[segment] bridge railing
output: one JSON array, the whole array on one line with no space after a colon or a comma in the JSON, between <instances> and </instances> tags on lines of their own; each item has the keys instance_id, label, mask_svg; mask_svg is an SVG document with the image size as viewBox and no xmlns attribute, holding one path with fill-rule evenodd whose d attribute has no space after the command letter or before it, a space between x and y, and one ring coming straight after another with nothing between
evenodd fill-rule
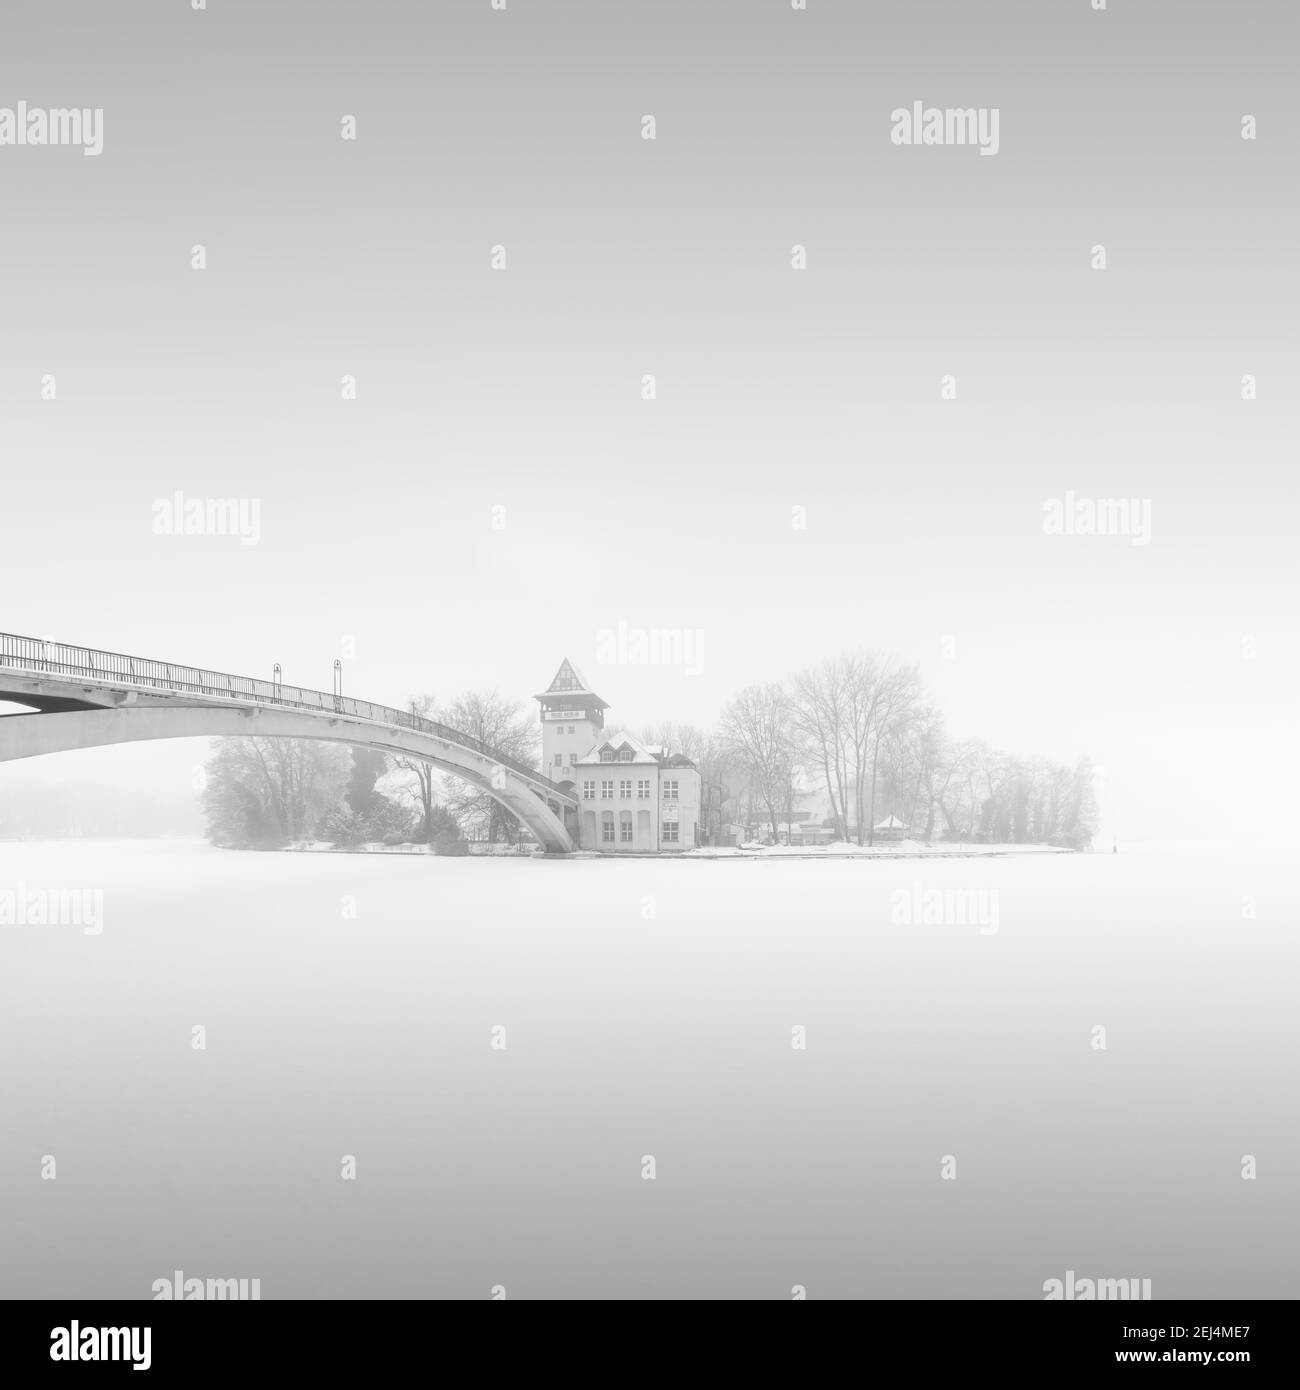
<instances>
[{"instance_id":1,"label":"bridge railing","mask_svg":"<svg viewBox=\"0 0 1300 1390\"><path fill-rule=\"evenodd\" d=\"M109 683L124 683L146 688L218 698L223 697L275 706L347 715L379 723L406 728L467 747L556 792L561 790L548 778L520 760L502 752L474 736L414 713L331 693L269 681L10 634L0 633L0 665L29 671L88 678Z\"/></svg>"}]
</instances>

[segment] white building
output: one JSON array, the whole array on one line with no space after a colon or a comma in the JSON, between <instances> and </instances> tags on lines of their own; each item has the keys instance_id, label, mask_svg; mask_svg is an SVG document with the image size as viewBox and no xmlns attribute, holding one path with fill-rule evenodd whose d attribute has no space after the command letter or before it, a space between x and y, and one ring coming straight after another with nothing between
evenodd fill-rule
<instances>
[{"instance_id":1,"label":"white building","mask_svg":"<svg viewBox=\"0 0 1300 1390\"><path fill-rule=\"evenodd\" d=\"M701 793L701 776L691 761L662 748L648 746L630 734L604 732L604 712L609 706L591 690L575 667L566 658L548 689L535 697L541 706L543 771L554 782L568 785L579 798L579 848L608 853L674 853L694 848L698 842Z\"/></svg>"}]
</instances>

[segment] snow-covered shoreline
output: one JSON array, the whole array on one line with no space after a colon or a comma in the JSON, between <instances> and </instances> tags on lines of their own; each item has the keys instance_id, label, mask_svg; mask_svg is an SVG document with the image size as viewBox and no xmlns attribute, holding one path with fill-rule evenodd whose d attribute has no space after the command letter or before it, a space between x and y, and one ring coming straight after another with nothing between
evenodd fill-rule
<instances>
[{"instance_id":1,"label":"snow-covered shoreline","mask_svg":"<svg viewBox=\"0 0 1300 1390\"><path fill-rule=\"evenodd\" d=\"M275 852L397 855L439 857L433 845L417 843L405 843L397 845L388 845L381 842L369 842L356 845L340 845L324 841L301 841L292 843ZM543 853L537 845L510 845L501 843L469 842L468 856L462 855L458 857L528 857Z\"/></svg>"},{"instance_id":2,"label":"snow-covered shoreline","mask_svg":"<svg viewBox=\"0 0 1300 1390\"><path fill-rule=\"evenodd\" d=\"M683 858L786 858L815 859L871 858L963 858L1032 853L1039 854L1073 854L1079 852L1070 848L1037 844L957 844L945 843L930 845L906 840L869 846L846 842L837 842L822 846L773 846L703 847L684 853Z\"/></svg>"},{"instance_id":3,"label":"snow-covered shoreline","mask_svg":"<svg viewBox=\"0 0 1300 1390\"><path fill-rule=\"evenodd\" d=\"M1077 850L1039 844L923 844L913 841L898 841L868 847L842 841L822 846L782 846L700 847L677 854L662 855L631 852L602 853L582 850L568 857L576 859L648 858L671 860L800 859L841 860L847 858L895 859L907 858L966 858L1030 854L1075 854ZM432 846L420 844L387 845L376 842L349 847L320 841L304 841L286 846L283 852L435 856ZM537 846L471 843L468 857L545 857Z\"/></svg>"}]
</instances>

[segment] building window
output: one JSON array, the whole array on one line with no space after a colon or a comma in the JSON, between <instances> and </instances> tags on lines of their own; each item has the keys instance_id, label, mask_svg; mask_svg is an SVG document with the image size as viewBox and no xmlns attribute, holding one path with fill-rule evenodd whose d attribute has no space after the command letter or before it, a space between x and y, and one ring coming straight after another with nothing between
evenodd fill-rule
<instances>
[{"instance_id":1,"label":"building window","mask_svg":"<svg viewBox=\"0 0 1300 1390\"><path fill-rule=\"evenodd\" d=\"M678 800L678 779L666 780L663 784L663 799L667 801L674 801Z\"/></svg>"},{"instance_id":2,"label":"building window","mask_svg":"<svg viewBox=\"0 0 1300 1390\"><path fill-rule=\"evenodd\" d=\"M631 779L621 779L619 782L619 795L620 799L630 799L632 795L632 783Z\"/></svg>"},{"instance_id":3,"label":"building window","mask_svg":"<svg viewBox=\"0 0 1300 1390\"><path fill-rule=\"evenodd\" d=\"M633 823L629 816L620 821L620 841L623 843L633 843Z\"/></svg>"},{"instance_id":4,"label":"building window","mask_svg":"<svg viewBox=\"0 0 1300 1390\"><path fill-rule=\"evenodd\" d=\"M650 779L639 779L637 783L637 795L638 799L650 799Z\"/></svg>"},{"instance_id":5,"label":"building window","mask_svg":"<svg viewBox=\"0 0 1300 1390\"><path fill-rule=\"evenodd\" d=\"M664 822L662 829L663 835L663 841L667 843L679 843L679 822Z\"/></svg>"},{"instance_id":6,"label":"building window","mask_svg":"<svg viewBox=\"0 0 1300 1390\"><path fill-rule=\"evenodd\" d=\"M605 762L614 761L616 756L613 750L607 747L600 749L600 761Z\"/></svg>"},{"instance_id":7,"label":"building window","mask_svg":"<svg viewBox=\"0 0 1300 1390\"><path fill-rule=\"evenodd\" d=\"M583 780L583 790L582 794L584 799L595 799L596 792L594 780Z\"/></svg>"},{"instance_id":8,"label":"building window","mask_svg":"<svg viewBox=\"0 0 1300 1390\"><path fill-rule=\"evenodd\" d=\"M633 761L635 755L633 750L629 747L625 746L619 750L618 757L619 761L625 761L629 762Z\"/></svg>"},{"instance_id":9,"label":"building window","mask_svg":"<svg viewBox=\"0 0 1300 1390\"><path fill-rule=\"evenodd\" d=\"M614 784L612 779L601 781L601 795L602 799L612 799Z\"/></svg>"},{"instance_id":10,"label":"building window","mask_svg":"<svg viewBox=\"0 0 1300 1390\"><path fill-rule=\"evenodd\" d=\"M568 726L567 732L572 736L575 732L575 726Z\"/></svg>"},{"instance_id":11,"label":"building window","mask_svg":"<svg viewBox=\"0 0 1300 1390\"><path fill-rule=\"evenodd\" d=\"M602 821L602 843L614 843L615 839L615 825L612 819L607 818Z\"/></svg>"},{"instance_id":12,"label":"building window","mask_svg":"<svg viewBox=\"0 0 1300 1390\"><path fill-rule=\"evenodd\" d=\"M563 759L562 753L556 753L554 756L554 765L558 767L562 765Z\"/></svg>"}]
</instances>

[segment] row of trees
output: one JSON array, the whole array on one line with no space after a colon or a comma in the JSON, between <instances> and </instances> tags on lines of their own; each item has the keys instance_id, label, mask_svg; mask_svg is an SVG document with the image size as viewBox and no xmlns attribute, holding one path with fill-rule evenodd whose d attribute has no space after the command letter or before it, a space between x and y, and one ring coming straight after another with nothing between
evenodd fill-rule
<instances>
[{"instance_id":1,"label":"row of trees","mask_svg":"<svg viewBox=\"0 0 1300 1390\"><path fill-rule=\"evenodd\" d=\"M824 803L838 839L871 845L874 825L894 817L922 839L1052 843L1086 848L1098 829L1093 766L1086 757L1071 767L1043 758L1013 756L978 740L950 738L941 712L927 700L917 669L870 651L838 655L785 681L750 685L729 702L714 733L686 724L653 725L641 731L644 741L669 745L691 757L702 773L702 825L715 837L724 823L767 824L774 839L812 792Z\"/></svg>"},{"instance_id":2,"label":"row of trees","mask_svg":"<svg viewBox=\"0 0 1300 1390\"><path fill-rule=\"evenodd\" d=\"M872 844L876 824L893 817L927 841L936 837L1003 842L1057 843L1080 848L1090 844L1098 824L1093 767L1085 757L1072 768L1041 757L1017 758L977 740L956 741L948 736L941 711L926 700L918 670L871 651L834 657L783 682L749 686L725 708L716 747L718 798L725 798L729 774L740 801L758 805L773 834L811 787L823 788L838 839Z\"/></svg>"}]
</instances>

